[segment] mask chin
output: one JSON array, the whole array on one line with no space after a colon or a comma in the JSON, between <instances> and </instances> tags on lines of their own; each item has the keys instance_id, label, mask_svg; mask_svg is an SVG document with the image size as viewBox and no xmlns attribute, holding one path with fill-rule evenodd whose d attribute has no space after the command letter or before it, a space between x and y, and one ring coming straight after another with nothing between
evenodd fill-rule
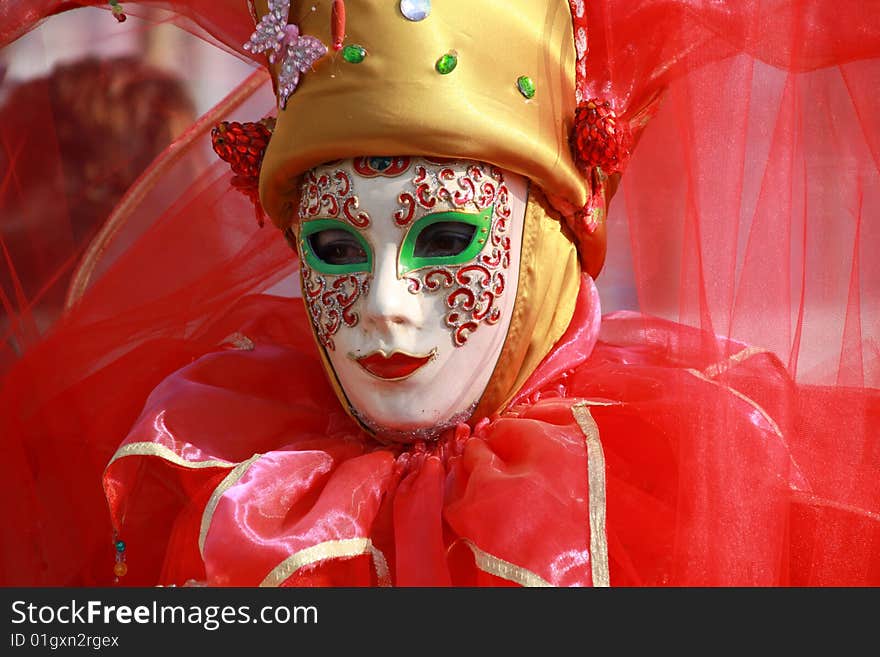
<instances>
[{"instance_id":1,"label":"mask chin","mask_svg":"<svg viewBox=\"0 0 880 657\"><path fill-rule=\"evenodd\" d=\"M375 436L380 442L389 443L402 443L427 442L435 440L448 430L453 429L461 423L466 423L471 417L478 404L476 400L470 407L438 422L419 428L412 426L408 428L397 429L375 422L351 409L352 416L359 421L362 426Z\"/></svg>"},{"instance_id":2,"label":"mask chin","mask_svg":"<svg viewBox=\"0 0 880 657\"><path fill-rule=\"evenodd\" d=\"M433 439L448 429L471 418L493 374L507 337L518 287L523 228L528 189L524 178L477 161L435 161L419 158L404 158L408 164L384 175L365 170L360 159L330 163L306 173L304 181L346 181L332 188L340 197L320 203L327 190L302 188L298 248L300 252L303 296L331 378L354 419L384 442L407 442ZM333 209L356 208L353 223L343 211L334 216ZM317 205L308 205L308 199L318 199Z\"/></svg>"}]
</instances>

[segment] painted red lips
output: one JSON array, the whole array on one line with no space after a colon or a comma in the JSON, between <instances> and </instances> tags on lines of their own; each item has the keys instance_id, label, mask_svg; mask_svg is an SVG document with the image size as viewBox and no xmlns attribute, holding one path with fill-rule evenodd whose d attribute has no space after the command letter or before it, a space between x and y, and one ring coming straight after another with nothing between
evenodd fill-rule
<instances>
[{"instance_id":1,"label":"painted red lips","mask_svg":"<svg viewBox=\"0 0 880 657\"><path fill-rule=\"evenodd\" d=\"M415 356L396 351L387 356L382 351L377 351L355 360L360 366L375 377L390 381L402 380L410 376L434 358L435 352L420 356Z\"/></svg>"}]
</instances>

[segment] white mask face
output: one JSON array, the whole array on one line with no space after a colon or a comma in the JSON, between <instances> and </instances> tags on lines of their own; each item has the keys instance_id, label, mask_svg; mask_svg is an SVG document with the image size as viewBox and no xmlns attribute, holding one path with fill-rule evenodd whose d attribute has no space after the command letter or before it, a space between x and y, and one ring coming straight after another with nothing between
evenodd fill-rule
<instances>
[{"instance_id":1,"label":"white mask face","mask_svg":"<svg viewBox=\"0 0 880 657\"><path fill-rule=\"evenodd\" d=\"M492 375L508 332L517 290L527 186L525 178L476 161L365 157L326 164L303 175L297 244L301 256L303 296L318 340L324 349L355 415L381 438L389 440L425 440L470 417Z\"/></svg>"}]
</instances>

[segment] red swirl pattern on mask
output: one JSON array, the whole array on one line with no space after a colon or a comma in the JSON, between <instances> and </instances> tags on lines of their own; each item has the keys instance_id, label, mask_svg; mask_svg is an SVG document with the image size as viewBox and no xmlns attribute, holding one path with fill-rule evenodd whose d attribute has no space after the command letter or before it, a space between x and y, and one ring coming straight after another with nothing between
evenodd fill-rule
<instances>
[{"instance_id":1,"label":"red swirl pattern on mask","mask_svg":"<svg viewBox=\"0 0 880 657\"><path fill-rule=\"evenodd\" d=\"M359 204L357 197L351 197L344 200L342 209L344 217L353 225L358 228L365 228L369 226L370 222L370 216L365 212L358 212Z\"/></svg>"},{"instance_id":2,"label":"red swirl pattern on mask","mask_svg":"<svg viewBox=\"0 0 880 657\"><path fill-rule=\"evenodd\" d=\"M429 271L424 278L424 284L425 288L432 291L440 289L444 287L450 287L453 283L454 277L450 271L446 269L438 269Z\"/></svg>"},{"instance_id":3,"label":"red swirl pattern on mask","mask_svg":"<svg viewBox=\"0 0 880 657\"><path fill-rule=\"evenodd\" d=\"M321 345L330 350L336 350L333 338L343 324L349 327L357 326L360 316L352 309L360 297L368 293L371 277L368 273L333 275L320 274L303 264L301 268L303 296L318 339Z\"/></svg>"},{"instance_id":4,"label":"red swirl pattern on mask","mask_svg":"<svg viewBox=\"0 0 880 657\"><path fill-rule=\"evenodd\" d=\"M303 176L298 217L302 220L313 217L332 218L343 218L357 228L367 228L372 221L367 211L359 211L359 202L354 190L350 176L341 168L329 173L316 174L314 170L307 171Z\"/></svg>"},{"instance_id":5,"label":"red swirl pattern on mask","mask_svg":"<svg viewBox=\"0 0 880 657\"><path fill-rule=\"evenodd\" d=\"M412 222L417 204L415 197L412 194L404 192L398 196L398 202L402 207L394 212L393 216L396 226L403 227L409 226Z\"/></svg>"}]
</instances>

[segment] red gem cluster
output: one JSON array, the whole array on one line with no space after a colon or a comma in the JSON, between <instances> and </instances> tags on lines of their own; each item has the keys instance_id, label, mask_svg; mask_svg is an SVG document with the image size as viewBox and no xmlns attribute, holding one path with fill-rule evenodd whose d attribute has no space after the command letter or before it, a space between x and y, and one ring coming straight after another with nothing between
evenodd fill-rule
<instances>
[{"instance_id":1,"label":"red gem cluster","mask_svg":"<svg viewBox=\"0 0 880 657\"><path fill-rule=\"evenodd\" d=\"M602 168L605 173L609 174L622 171L629 156L632 143L631 133L627 126L619 120L609 102L596 99L590 99L580 104L576 110L574 127L572 132L571 141L576 163L585 172L597 166Z\"/></svg>"},{"instance_id":2,"label":"red gem cluster","mask_svg":"<svg viewBox=\"0 0 880 657\"><path fill-rule=\"evenodd\" d=\"M248 122L244 123L224 121L213 128L211 134L213 149L221 159L228 163L235 175L231 181L233 186L247 196L253 202L258 222L261 227L265 221L258 194L258 185L261 166L264 154L275 125L275 118L267 118L257 122Z\"/></svg>"},{"instance_id":3,"label":"red gem cluster","mask_svg":"<svg viewBox=\"0 0 880 657\"><path fill-rule=\"evenodd\" d=\"M258 122L250 122L244 123L224 121L213 128L211 133L212 145L214 150L220 158L230 164L232 170L237 176L258 179L263 156L274 128L274 119L264 119Z\"/></svg>"}]
</instances>

